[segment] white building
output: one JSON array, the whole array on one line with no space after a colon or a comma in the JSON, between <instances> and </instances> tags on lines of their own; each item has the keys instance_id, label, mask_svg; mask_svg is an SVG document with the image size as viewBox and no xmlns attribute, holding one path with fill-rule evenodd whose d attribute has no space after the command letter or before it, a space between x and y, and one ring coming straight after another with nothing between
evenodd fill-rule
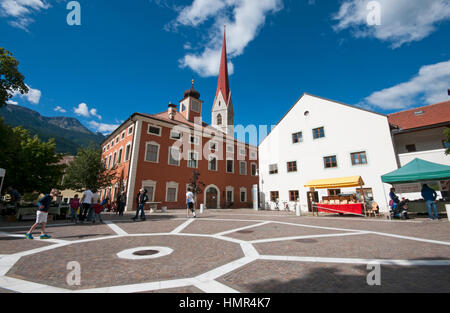
<instances>
[{"instance_id":1,"label":"white building","mask_svg":"<svg viewBox=\"0 0 450 313\"><path fill-rule=\"evenodd\" d=\"M372 194L374 201L378 202L382 211L388 211L388 196L390 185L384 185L381 181L381 176L398 168L391 135L390 127L387 116L308 94L304 94L263 141L259 147L259 161L261 202L265 208L269 207L274 208L274 201L277 197L280 203L288 202L292 210L298 197L302 212L309 212L308 198L307 194L310 190L304 186L311 180L354 176L361 176L365 183L364 188L366 193ZM317 190L319 198L340 193L355 193L356 188L345 188L341 190Z\"/></svg>"}]
</instances>

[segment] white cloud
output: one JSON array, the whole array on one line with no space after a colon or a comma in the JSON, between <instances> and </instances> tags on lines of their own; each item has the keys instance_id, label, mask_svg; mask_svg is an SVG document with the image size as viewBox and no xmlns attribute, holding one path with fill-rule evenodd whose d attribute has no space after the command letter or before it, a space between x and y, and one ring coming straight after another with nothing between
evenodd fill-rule
<instances>
[{"instance_id":1,"label":"white cloud","mask_svg":"<svg viewBox=\"0 0 450 313\"><path fill-rule=\"evenodd\" d=\"M90 113L88 107L86 103L81 103L77 106L79 107L74 108L74 113L80 116L87 117L87 118L90 117Z\"/></svg>"},{"instance_id":2,"label":"white cloud","mask_svg":"<svg viewBox=\"0 0 450 313\"><path fill-rule=\"evenodd\" d=\"M5 104L12 105L18 105L18 102L10 100L9 100L5 102L7 103Z\"/></svg>"},{"instance_id":3,"label":"white cloud","mask_svg":"<svg viewBox=\"0 0 450 313\"><path fill-rule=\"evenodd\" d=\"M181 9L178 16L171 26L176 28L181 26L196 27L212 19L212 25L208 32L208 41L204 48L203 52L199 54L191 53L184 56L180 61L180 66L190 68L202 76L217 76L219 68L223 34L223 25L227 24L227 51L231 59L242 54L247 46L257 35L260 28L264 25L267 14L279 11L282 7L282 0L194 0L191 5ZM229 73L233 74L233 65L230 61L229 66Z\"/></svg>"},{"instance_id":4,"label":"white cloud","mask_svg":"<svg viewBox=\"0 0 450 313\"><path fill-rule=\"evenodd\" d=\"M424 104L432 104L448 100L448 96L447 91L450 85L450 59L449 61L423 66L419 71L419 73L408 81L397 85L374 93L365 99L366 105L378 107L386 110L397 109L402 109L417 105L418 100L422 106Z\"/></svg>"},{"instance_id":5,"label":"white cloud","mask_svg":"<svg viewBox=\"0 0 450 313\"><path fill-rule=\"evenodd\" d=\"M106 135L112 132L120 126L121 125L111 124L99 123L95 121L91 121L88 123L90 127L96 131Z\"/></svg>"},{"instance_id":6,"label":"white cloud","mask_svg":"<svg viewBox=\"0 0 450 313\"><path fill-rule=\"evenodd\" d=\"M33 104L39 104L40 100L42 94L40 90L31 88L30 86L26 85L28 88L29 89L28 93L22 95L19 91L15 91L11 93L12 97L14 97L18 96L22 98L24 98L29 102Z\"/></svg>"},{"instance_id":7,"label":"white cloud","mask_svg":"<svg viewBox=\"0 0 450 313\"><path fill-rule=\"evenodd\" d=\"M60 106L56 106L58 107L54 108L54 111L62 113L66 113L67 111L61 107Z\"/></svg>"},{"instance_id":8,"label":"white cloud","mask_svg":"<svg viewBox=\"0 0 450 313\"><path fill-rule=\"evenodd\" d=\"M100 120L102 119L102 115L101 117L97 112L97 109L94 108L89 111L92 116L96 117Z\"/></svg>"},{"instance_id":9,"label":"white cloud","mask_svg":"<svg viewBox=\"0 0 450 313\"><path fill-rule=\"evenodd\" d=\"M9 24L15 27L27 30L28 25L35 21L29 16L38 12L42 10L46 10L52 6L44 0L0 0L0 16L4 17L9 18Z\"/></svg>"},{"instance_id":10,"label":"white cloud","mask_svg":"<svg viewBox=\"0 0 450 313\"><path fill-rule=\"evenodd\" d=\"M381 5L381 25L377 26L368 26L367 18L370 11L366 8L370 0L345 0L342 4L339 11L332 18L339 22L334 27L335 31L340 31L346 29L352 29L355 37L373 37L383 41L391 42L393 48L401 47L404 44L424 39L436 30L438 23L450 19L450 0L421 0L417 1L405 0L380 0L376 1Z\"/></svg>"}]
</instances>

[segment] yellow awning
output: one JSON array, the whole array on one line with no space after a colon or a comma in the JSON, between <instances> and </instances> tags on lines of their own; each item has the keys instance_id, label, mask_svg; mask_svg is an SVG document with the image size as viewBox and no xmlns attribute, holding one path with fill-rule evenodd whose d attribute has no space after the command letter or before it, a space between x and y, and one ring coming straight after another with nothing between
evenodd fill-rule
<instances>
[{"instance_id":1,"label":"yellow awning","mask_svg":"<svg viewBox=\"0 0 450 313\"><path fill-rule=\"evenodd\" d=\"M357 187L364 186L364 182L361 176L354 176L352 177L334 178L330 179L314 180L311 181L306 184L305 187L320 189L344 188L349 187Z\"/></svg>"}]
</instances>

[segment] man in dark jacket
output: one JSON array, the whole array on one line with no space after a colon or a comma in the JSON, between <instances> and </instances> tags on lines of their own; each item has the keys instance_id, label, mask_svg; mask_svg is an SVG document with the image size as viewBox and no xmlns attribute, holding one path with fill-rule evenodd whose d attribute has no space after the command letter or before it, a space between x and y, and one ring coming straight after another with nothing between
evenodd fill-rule
<instances>
[{"instance_id":1,"label":"man in dark jacket","mask_svg":"<svg viewBox=\"0 0 450 313\"><path fill-rule=\"evenodd\" d=\"M421 192L422 196L426 202L427 210L428 208L429 216L430 220L439 220L438 209L437 211L436 201L437 195L436 191L432 189L426 184L424 184ZM433 215L432 207L434 209L435 217Z\"/></svg>"},{"instance_id":2,"label":"man in dark jacket","mask_svg":"<svg viewBox=\"0 0 450 313\"><path fill-rule=\"evenodd\" d=\"M132 218L135 222L139 215L139 212L141 212L141 221L145 221L146 219L144 209L145 203L148 201L147 190L146 190L142 188L136 198L137 205L137 209L136 214L134 218Z\"/></svg>"},{"instance_id":3,"label":"man in dark jacket","mask_svg":"<svg viewBox=\"0 0 450 313\"><path fill-rule=\"evenodd\" d=\"M124 192L122 192L118 199L118 210L119 216L123 216L124 211L126 204L126 193Z\"/></svg>"}]
</instances>

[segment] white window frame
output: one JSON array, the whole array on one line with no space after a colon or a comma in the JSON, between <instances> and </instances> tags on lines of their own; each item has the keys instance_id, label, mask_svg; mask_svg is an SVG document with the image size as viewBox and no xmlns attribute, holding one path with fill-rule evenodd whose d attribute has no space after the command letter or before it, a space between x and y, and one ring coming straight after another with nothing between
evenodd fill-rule
<instances>
[{"instance_id":1,"label":"white window frame","mask_svg":"<svg viewBox=\"0 0 450 313\"><path fill-rule=\"evenodd\" d=\"M243 176L244 176L248 175L247 162L245 161L239 161L239 174ZM242 174L241 169L241 164L244 163L245 165L245 174Z\"/></svg>"},{"instance_id":2,"label":"white window frame","mask_svg":"<svg viewBox=\"0 0 450 313\"><path fill-rule=\"evenodd\" d=\"M251 162L250 171L250 175L254 177L258 176L258 166L256 162ZM256 168L255 175L252 174L252 168L253 164Z\"/></svg>"},{"instance_id":3,"label":"white window frame","mask_svg":"<svg viewBox=\"0 0 450 313\"><path fill-rule=\"evenodd\" d=\"M187 167L189 168L193 168L197 169L199 165L199 154L198 152L193 150L189 150L188 152ZM194 153L196 156L196 167L189 166L189 162L191 161L191 153Z\"/></svg>"},{"instance_id":4,"label":"white window frame","mask_svg":"<svg viewBox=\"0 0 450 313\"><path fill-rule=\"evenodd\" d=\"M218 170L218 157L216 155L212 154L208 156L208 170L210 171L217 172ZM212 158L215 158L215 164L216 169L214 171L211 167L211 164L210 163Z\"/></svg>"},{"instance_id":5,"label":"white window frame","mask_svg":"<svg viewBox=\"0 0 450 313\"><path fill-rule=\"evenodd\" d=\"M269 164L269 175L278 175L279 173L279 171L278 164L273 164ZM271 173L271 166L275 166L274 165L276 166L277 172L278 173Z\"/></svg>"},{"instance_id":6,"label":"white window frame","mask_svg":"<svg viewBox=\"0 0 450 313\"><path fill-rule=\"evenodd\" d=\"M118 155L117 164L121 164L122 163L123 155L123 147L121 147L118 151Z\"/></svg>"},{"instance_id":7,"label":"white window frame","mask_svg":"<svg viewBox=\"0 0 450 313\"><path fill-rule=\"evenodd\" d=\"M162 135L162 127L152 124L149 123L147 129L147 134L154 136L161 137ZM152 127L156 129L159 129L159 134L155 134L150 132L150 127Z\"/></svg>"},{"instance_id":8,"label":"white window frame","mask_svg":"<svg viewBox=\"0 0 450 313\"><path fill-rule=\"evenodd\" d=\"M200 137L195 135L190 135L189 142L189 143L197 146L200 145ZM194 142L192 142L192 138L194 138Z\"/></svg>"},{"instance_id":9,"label":"white window frame","mask_svg":"<svg viewBox=\"0 0 450 313\"><path fill-rule=\"evenodd\" d=\"M111 167L112 153L110 153L108 157L108 163L107 168L109 169L113 167Z\"/></svg>"},{"instance_id":10,"label":"white window frame","mask_svg":"<svg viewBox=\"0 0 450 313\"><path fill-rule=\"evenodd\" d=\"M182 156L181 153L181 149L178 147L171 146L169 147L168 158L168 165L171 166L178 166L178 168L181 164L181 160ZM173 149L178 150L179 154L178 164L172 164L170 163L171 151Z\"/></svg>"},{"instance_id":11,"label":"white window frame","mask_svg":"<svg viewBox=\"0 0 450 313\"><path fill-rule=\"evenodd\" d=\"M145 151L144 160L145 162L158 164L159 163L160 149L160 144L156 142L152 141L150 142L146 142L145 147ZM157 160L156 162L148 160L147 161L148 147L149 145L153 145L158 146L157 156Z\"/></svg>"},{"instance_id":12,"label":"white window frame","mask_svg":"<svg viewBox=\"0 0 450 313\"><path fill-rule=\"evenodd\" d=\"M120 136L120 141L124 140L126 136L126 131L123 131Z\"/></svg>"},{"instance_id":13,"label":"white window frame","mask_svg":"<svg viewBox=\"0 0 450 313\"><path fill-rule=\"evenodd\" d=\"M228 153L234 153L235 149L234 148L234 144L227 144L226 151ZM231 151L229 151L229 149L231 146Z\"/></svg>"},{"instance_id":14,"label":"white window frame","mask_svg":"<svg viewBox=\"0 0 450 313\"><path fill-rule=\"evenodd\" d=\"M175 203L178 202L178 196L179 184L175 182L167 182L166 185L166 193L165 202L171 203ZM169 188L173 188L176 189L175 198L175 200L173 201L169 201L168 198L168 192Z\"/></svg>"},{"instance_id":15,"label":"white window frame","mask_svg":"<svg viewBox=\"0 0 450 313\"><path fill-rule=\"evenodd\" d=\"M129 161L130 160L132 151L131 150L131 143L128 143L125 147L124 162L125 163ZM128 158L126 154L127 152L127 148L130 147L129 149L129 153Z\"/></svg>"},{"instance_id":16,"label":"white window frame","mask_svg":"<svg viewBox=\"0 0 450 313\"><path fill-rule=\"evenodd\" d=\"M239 148L239 155L242 156L246 156L247 154L247 149L245 148ZM244 153L241 152L244 151Z\"/></svg>"},{"instance_id":17,"label":"white window frame","mask_svg":"<svg viewBox=\"0 0 450 313\"><path fill-rule=\"evenodd\" d=\"M256 151L250 151L249 154L250 160L251 160L253 161L258 159L258 155Z\"/></svg>"},{"instance_id":18,"label":"white window frame","mask_svg":"<svg viewBox=\"0 0 450 313\"><path fill-rule=\"evenodd\" d=\"M227 158L226 161L226 173L230 174L234 174L235 172L235 167L234 169L235 164L235 160L231 158ZM230 172L228 170L228 161L232 161L233 163L233 165L232 170L234 171Z\"/></svg>"},{"instance_id":19,"label":"white window frame","mask_svg":"<svg viewBox=\"0 0 450 313\"><path fill-rule=\"evenodd\" d=\"M120 135L118 135L115 139L115 144L117 145L119 143L120 139Z\"/></svg>"},{"instance_id":20,"label":"white window frame","mask_svg":"<svg viewBox=\"0 0 450 313\"><path fill-rule=\"evenodd\" d=\"M171 130L170 135L170 139L175 140L181 140L182 138L182 133L178 131ZM175 133L179 134L179 138L174 138L173 135Z\"/></svg>"},{"instance_id":21,"label":"white window frame","mask_svg":"<svg viewBox=\"0 0 450 313\"><path fill-rule=\"evenodd\" d=\"M129 136L133 134L134 129L134 125L130 125L132 126L128 127L127 132L127 136Z\"/></svg>"},{"instance_id":22,"label":"white window frame","mask_svg":"<svg viewBox=\"0 0 450 313\"><path fill-rule=\"evenodd\" d=\"M234 203L234 187L230 186L228 186L226 187L225 200L227 202ZM231 192L232 193L232 197L231 201L228 201L228 192Z\"/></svg>"}]
</instances>

